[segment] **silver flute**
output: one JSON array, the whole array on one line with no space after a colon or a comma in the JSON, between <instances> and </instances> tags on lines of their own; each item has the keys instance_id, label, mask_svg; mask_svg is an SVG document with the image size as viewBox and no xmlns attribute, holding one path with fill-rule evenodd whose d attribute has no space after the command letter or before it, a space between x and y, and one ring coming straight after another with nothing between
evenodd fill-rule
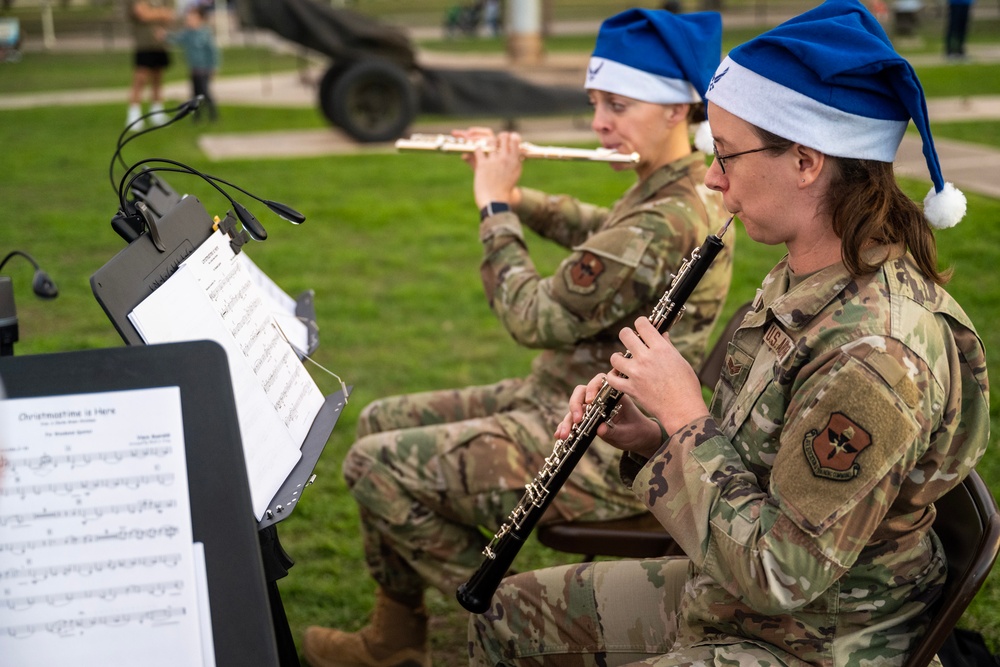
<instances>
[{"instance_id":1,"label":"silver flute","mask_svg":"<svg viewBox=\"0 0 1000 667\"><path fill-rule=\"evenodd\" d=\"M588 404L581 421L573 426L568 437L556 441L552 452L545 460L543 468L527 486L520 501L483 551L484 559L479 569L457 590L456 597L463 607L472 613L483 613L489 608L493 595L528 536L595 438L599 425L609 421L617 414L623 394L609 385L605 379L593 401ZM732 222L731 216L717 234L709 234L701 245L684 261L648 319L661 334L668 331L683 313L686 302L724 245L721 239ZM624 356L632 357L627 350Z\"/></svg>"},{"instance_id":2,"label":"silver flute","mask_svg":"<svg viewBox=\"0 0 1000 667\"><path fill-rule=\"evenodd\" d=\"M638 153L624 154L608 148L582 149L565 147L541 146L528 142L521 142L521 155L526 158L561 160L586 161L613 163L637 164L640 158ZM407 138L398 139L394 145L398 151L429 151L447 153L465 153L472 152L481 147L487 152L492 151L492 145L484 141L471 141L444 134L414 134Z\"/></svg>"}]
</instances>

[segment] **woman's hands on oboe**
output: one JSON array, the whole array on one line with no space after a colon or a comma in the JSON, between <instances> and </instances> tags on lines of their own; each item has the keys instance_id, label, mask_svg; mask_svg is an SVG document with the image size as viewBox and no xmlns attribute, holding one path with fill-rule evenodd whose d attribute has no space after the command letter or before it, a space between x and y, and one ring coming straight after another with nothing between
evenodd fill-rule
<instances>
[{"instance_id":1,"label":"woman's hands on oboe","mask_svg":"<svg viewBox=\"0 0 1000 667\"><path fill-rule=\"evenodd\" d=\"M596 435L617 448L649 457L660 447L660 427L642 411L655 418L668 434L672 434L687 424L709 414L702 395L700 381L692 368L671 343L668 336L660 334L647 318L642 317L636 320L635 329L625 328L618 335L631 356L617 353L611 357L612 373L597 376L586 385L577 387L570 399L569 411L554 433L557 438L566 438L574 424L582 419L587 404L591 403L605 381L614 389L623 393L618 414L609 423L601 424Z\"/></svg>"},{"instance_id":2,"label":"woman's hands on oboe","mask_svg":"<svg viewBox=\"0 0 1000 667\"><path fill-rule=\"evenodd\" d=\"M633 401L626 395L620 399L615 417L597 426L596 435L617 448L650 457L660 446L660 430L657 424L641 412ZM610 380L616 373L596 375L587 385L579 385L570 396L569 411L557 428L554 434L557 439L565 440L570 437L572 427L582 420L588 405L593 402L606 379Z\"/></svg>"}]
</instances>

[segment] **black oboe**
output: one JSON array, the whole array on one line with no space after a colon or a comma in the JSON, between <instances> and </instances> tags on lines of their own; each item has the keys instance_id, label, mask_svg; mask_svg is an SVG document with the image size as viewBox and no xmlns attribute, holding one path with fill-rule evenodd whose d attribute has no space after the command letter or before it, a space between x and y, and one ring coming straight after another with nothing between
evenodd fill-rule
<instances>
[{"instance_id":1,"label":"black oboe","mask_svg":"<svg viewBox=\"0 0 1000 667\"><path fill-rule=\"evenodd\" d=\"M611 419L616 412L623 394L609 386L605 381L592 402L587 407L581 421L574 425L568 437L555 442L552 453L546 458L542 469L526 487L524 495L483 551L484 561L470 579L458 588L456 596L461 605L470 612L482 613L488 609L494 593L529 535L594 439L599 425ZM648 319L661 334L667 332L683 313L686 302L724 245L721 239L732 222L731 216L716 235L710 234L682 265ZM632 357L627 350L624 356Z\"/></svg>"}]
</instances>

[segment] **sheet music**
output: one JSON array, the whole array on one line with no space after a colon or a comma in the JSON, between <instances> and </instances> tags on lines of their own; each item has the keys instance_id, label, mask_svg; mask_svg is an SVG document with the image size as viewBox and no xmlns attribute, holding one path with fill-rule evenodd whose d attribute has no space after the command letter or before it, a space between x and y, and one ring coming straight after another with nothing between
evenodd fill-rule
<instances>
[{"instance_id":1,"label":"sheet music","mask_svg":"<svg viewBox=\"0 0 1000 667\"><path fill-rule=\"evenodd\" d=\"M192 529L179 387L0 400L0 450L6 462L0 480L0 662L21 667L79 664L203 665Z\"/></svg>"},{"instance_id":2,"label":"sheet music","mask_svg":"<svg viewBox=\"0 0 1000 667\"><path fill-rule=\"evenodd\" d=\"M206 339L220 343L227 352L244 449L254 514L260 520L270 501L300 457L299 449L325 400L321 392L275 324L266 305L269 301L255 284L246 267L231 250L227 235L217 231L197 249L162 286L157 289L129 314L129 319L146 342L151 344Z\"/></svg>"},{"instance_id":3,"label":"sheet music","mask_svg":"<svg viewBox=\"0 0 1000 667\"><path fill-rule=\"evenodd\" d=\"M253 262L245 252L241 252L235 257L244 264L249 274L250 278L261 290L265 298L265 305L272 316L275 320L284 336L294 348L304 352L308 350L309 342L308 338L309 332L307 325L295 315L297 302L285 292L264 272Z\"/></svg>"}]
</instances>

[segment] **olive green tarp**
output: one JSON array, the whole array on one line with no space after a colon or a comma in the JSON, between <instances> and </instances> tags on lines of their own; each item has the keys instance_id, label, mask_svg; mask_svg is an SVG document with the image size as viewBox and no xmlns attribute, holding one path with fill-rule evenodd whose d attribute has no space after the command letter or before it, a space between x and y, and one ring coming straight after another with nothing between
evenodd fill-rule
<instances>
[{"instance_id":1,"label":"olive green tarp","mask_svg":"<svg viewBox=\"0 0 1000 667\"><path fill-rule=\"evenodd\" d=\"M352 10L337 8L311 0L241 0L238 4L241 18L246 24L270 30L290 41L328 56L335 61L354 61L377 58L391 62L407 72L414 83L421 112L448 115L539 115L588 111L588 101L583 89L537 85L504 71L492 70L430 69L420 67L416 61L415 50L405 32Z\"/></svg>"}]
</instances>

